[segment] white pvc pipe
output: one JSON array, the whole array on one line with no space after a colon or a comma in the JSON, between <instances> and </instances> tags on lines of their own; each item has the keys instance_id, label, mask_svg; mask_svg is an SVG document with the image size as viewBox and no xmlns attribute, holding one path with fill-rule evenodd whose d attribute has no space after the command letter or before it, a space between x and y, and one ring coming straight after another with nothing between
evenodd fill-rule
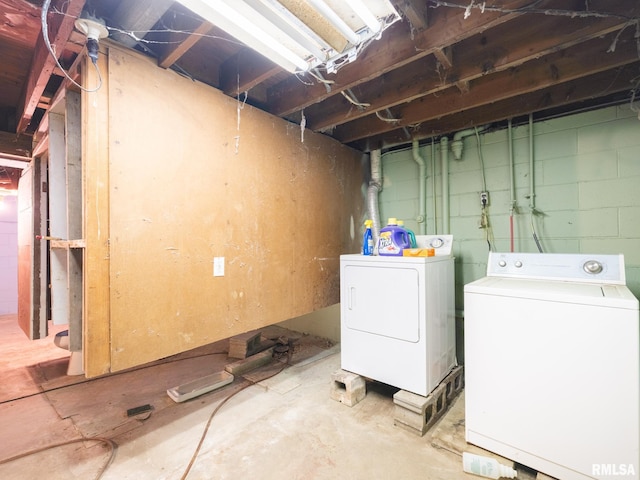
<instances>
[{"instance_id":1,"label":"white pvc pipe","mask_svg":"<svg viewBox=\"0 0 640 480\"><path fill-rule=\"evenodd\" d=\"M414 161L418 164L419 170L418 180L419 182L419 214L418 221L420 229L420 234L425 235L426 233L426 167L425 160L420 156L419 149L419 143L417 139L412 142L412 152Z\"/></svg>"},{"instance_id":2,"label":"white pvc pipe","mask_svg":"<svg viewBox=\"0 0 640 480\"><path fill-rule=\"evenodd\" d=\"M477 128L478 129L468 129L456 132L453 137L451 144L451 150L454 156L455 160L459 160L462 158L463 146L463 139L469 136L475 135L477 130L478 133L485 130L489 127L485 125Z\"/></svg>"},{"instance_id":3,"label":"white pvc pipe","mask_svg":"<svg viewBox=\"0 0 640 480\"><path fill-rule=\"evenodd\" d=\"M433 234L438 234L437 223L437 208L436 185L435 179L436 171L435 167L436 163L436 151L435 142L433 138L431 140L431 157L430 161L431 165L431 184L432 206L433 230Z\"/></svg>"},{"instance_id":4,"label":"white pvc pipe","mask_svg":"<svg viewBox=\"0 0 640 480\"><path fill-rule=\"evenodd\" d=\"M445 135L441 140L441 152L442 174L442 204L443 234L449 234L450 230L449 191L449 180L448 151L448 139Z\"/></svg>"}]
</instances>

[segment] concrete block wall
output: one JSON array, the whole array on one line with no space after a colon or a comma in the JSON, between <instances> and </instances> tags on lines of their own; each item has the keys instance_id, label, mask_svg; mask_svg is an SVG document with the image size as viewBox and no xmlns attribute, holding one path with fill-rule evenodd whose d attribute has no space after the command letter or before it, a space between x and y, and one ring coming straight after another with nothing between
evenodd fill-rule
<instances>
[{"instance_id":1,"label":"concrete block wall","mask_svg":"<svg viewBox=\"0 0 640 480\"><path fill-rule=\"evenodd\" d=\"M534 123L533 133L535 209L541 213L533 216L533 224L545 253L600 253L625 255L627 286L640 298L640 126L638 116L627 104ZM456 263L456 310L463 312L463 285L485 275L488 251L487 230L479 228L481 215L480 192L486 188L490 196L488 211L491 243L496 251L509 251L511 198L508 138L507 128L480 135L480 157L476 134L464 138L463 157L458 161L449 153L450 232L454 235ZM408 227L419 233L418 167L409 150L382 155L383 189L379 196L381 224L385 224L388 217L402 218ZM531 231L529 144L529 125L525 123L512 128L516 212L514 216L515 251L538 252ZM440 144L420 146L420 153L427 165L426 234L442 233L441 163Z\"/></svg>"},{"instance_id":2,"label":"concrete block wall","mask_svg":"<svg viewBox=\"0 0 640 480\"><path fill-rule=\"evenodd\" d=\"M13 196L5 196L0 204L0 315L17 313L18 298L17 287L18 256L17 233L17 197Z\"/></svg>"}]
</instances>

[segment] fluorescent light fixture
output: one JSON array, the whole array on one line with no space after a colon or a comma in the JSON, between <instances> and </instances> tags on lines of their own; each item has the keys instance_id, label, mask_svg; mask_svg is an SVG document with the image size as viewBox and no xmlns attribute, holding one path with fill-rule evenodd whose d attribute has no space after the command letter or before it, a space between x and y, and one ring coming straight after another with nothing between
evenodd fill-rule
<instances>
[{"instance_id":1,"label":"fluorescent light fixture","mask_svg":"<svg viewBox=\"0 0 640 480\"><path fill-rule=\"evenodd\" d=\"M313 8L324 16L351 44L356 45L358 44L360 39L356 33L346 24L344 20L337 15L323 0L306 0Z\"/></svg>"},{"instance_id":2,"label":"fluorescent light fixture","mask_svg":"<svg viewBox=\"0 0 640 480\"><path fill-rule=\"evenodd\" d=\"M331 46L311 30L299 19L293 15L281 4L275 0L244 0L249 5L267 20L287 35L289 38L297 43L316 58L321 59L326 58Z\"/></svg>"},{"instance_id":3,"label":"fluorescent light fixture","mask_svg":"<svg viewBox=\"0 0 640 480\"><path fill-rule=\"evenodd\" d=\"M184 6L290 72L304 72L325 63L330 71L335 71L336 67L354 59L361 44L379 35L382 30L401 18L388 0L176 0Z\"/></svg>"},{"instance_id":4,"label":"fluorescent light fixture","mask_svg":"<svg viewBox=\"0 0 640 480\"><path fill-rule=\"evenodd\" d=\"M362 0L345 0L362 21L366 24L373 34L377 34L381 29L381 24L378 20L366 6Z\"/></svg>"},{"instance_id":5,"label":"fluorescent light fixture","mask_svg":"<svg viewBox=\"0 0 640 480\"><path fill-rule=\"evenodd\" d=\"M259 15L244 2L236 0L228 3L223 0L208 1L204 0L179 0L181 4L236 38L248 46L276 63L291 72L308 70L309 65L305 59L288 49L271 33L267 32L264 26L266 20Z\"/></svg>"}]
</instances>

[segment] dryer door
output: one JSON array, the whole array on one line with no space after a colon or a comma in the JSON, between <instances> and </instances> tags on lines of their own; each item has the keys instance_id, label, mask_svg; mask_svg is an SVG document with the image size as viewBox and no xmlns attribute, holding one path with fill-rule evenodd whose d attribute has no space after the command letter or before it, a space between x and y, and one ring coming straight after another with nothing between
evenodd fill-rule
<instances>
[{"instance_id":1,"label":"dryer door","mask_svg":"<svg viewBox=\"0 0 640 480\"><path fill-rule=\"evenodd\" d=\"M420 320L420 302L421 296L419 270L412 266L387 266L379 265L345 265L342 278L345 307L343 308L344 316L342 320L347 328L409 342L418 342L420 338L419 324Z\"/></svg>"}]
</instances>

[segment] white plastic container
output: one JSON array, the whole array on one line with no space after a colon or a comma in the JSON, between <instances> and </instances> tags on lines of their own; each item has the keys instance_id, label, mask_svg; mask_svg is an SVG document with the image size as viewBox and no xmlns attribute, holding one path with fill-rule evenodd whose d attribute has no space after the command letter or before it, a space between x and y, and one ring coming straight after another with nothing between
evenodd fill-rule
<instances>
[{"instance_id":1,"label":"white plastic container","mask_svg":"<svg viewBox=\"0 0 640 480\"><path fill-rule=\"evenodd\" d=\"M466 452L464 452L462 456L463 462L463 469L465 472L488 478L497 479L502 477L507 478L517 478L517 472L512 468L501 464L495 459L482 456Z\"/></svg>"}]
</instances>

